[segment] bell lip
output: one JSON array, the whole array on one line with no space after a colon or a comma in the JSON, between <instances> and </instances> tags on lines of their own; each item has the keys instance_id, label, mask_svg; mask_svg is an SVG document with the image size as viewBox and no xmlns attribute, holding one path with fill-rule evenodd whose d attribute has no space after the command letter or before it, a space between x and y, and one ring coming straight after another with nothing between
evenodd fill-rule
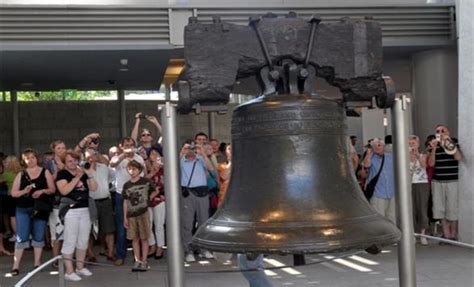
<instances>
[{"instance_id":1,"label":"bell lip","mask_svg":"<svg viewBox=\"0 0 474 287\"><path fill-rule=\"evenodd\" d=\"M328 253L341 252L351 250L364 250L373 245L376 245L381 247L397 243L401 237L401 233L395 228L395 232L380 236L374 237L369 240L365 239L357 240L358 241L350 240L340 241L335 245L330 246L331 241L325 242L316 242L275 246L276 245L259 246L258 248L250 243L220 242L198 238L198 233L193 237L192 242L193 245L199 248L203 248L211 251L231 253L252 253L275 254L296 254L319 253Z\"/></svg>"}]
</instances>

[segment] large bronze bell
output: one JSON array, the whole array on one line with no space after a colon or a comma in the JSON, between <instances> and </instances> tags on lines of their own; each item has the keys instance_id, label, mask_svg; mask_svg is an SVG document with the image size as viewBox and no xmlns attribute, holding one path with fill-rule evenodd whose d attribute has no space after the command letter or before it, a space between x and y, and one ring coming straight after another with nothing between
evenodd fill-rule
<instances>
[{"instance_id":1,"label":"large bronze bell","mask_svg":"<svg viewBox=\"0 0 474 287\"><path fill-rule=\"evenodd\" d=\"M223 205L197 232L192 242L199 247L214 251L237 253L309 253L341 251L351 249L364 249L374 244L385 245L397 242L401 235L394 224L374 211L364 197L357 183L349 157L345 112L344 108L337 102L302 94L261 97L241 105L234 111L232 125L232 139L233 159L230 185Z\"/></svg>"}]
</instances>

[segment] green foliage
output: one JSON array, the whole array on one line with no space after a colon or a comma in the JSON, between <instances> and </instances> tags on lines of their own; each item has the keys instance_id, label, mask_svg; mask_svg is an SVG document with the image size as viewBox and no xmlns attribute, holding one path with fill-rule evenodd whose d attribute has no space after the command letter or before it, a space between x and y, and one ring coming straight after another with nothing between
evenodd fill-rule
<instances>
[{"instance_id":1,"label":"green foliage","mask_svg":"<svg viewBox=\"0 0 474 287\"><path fill-rule=\"evenodd\" d=\"M22 91L17 93L18 101L59 101L63 100L72 101L95 100L100 100L101 98L108 97L115 94L115 91L88 91L66 90L61 90L59 91L43 91L39 92L27 91L29 92Z\"/></svg>"}]
</instances>

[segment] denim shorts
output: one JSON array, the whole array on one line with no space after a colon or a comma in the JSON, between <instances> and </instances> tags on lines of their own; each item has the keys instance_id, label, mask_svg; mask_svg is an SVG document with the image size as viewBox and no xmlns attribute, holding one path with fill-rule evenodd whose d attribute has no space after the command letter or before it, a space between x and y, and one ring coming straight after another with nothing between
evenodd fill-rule
<instances>
[{"instance_id":1,"label":"denim shorts","mask_svg":"<svg viewBox=\"0 0 474 287\"><path fill-rule=\"evenodd\" d=\"M16 240L15 249L23 249L31 247L29 246L38 247L42 247L44 246L46 226L47 221L42 219L32 217L33 207L26 208L16 207ZM30 244L30 234L32 239Z\"/></svg>"}]
</instances>

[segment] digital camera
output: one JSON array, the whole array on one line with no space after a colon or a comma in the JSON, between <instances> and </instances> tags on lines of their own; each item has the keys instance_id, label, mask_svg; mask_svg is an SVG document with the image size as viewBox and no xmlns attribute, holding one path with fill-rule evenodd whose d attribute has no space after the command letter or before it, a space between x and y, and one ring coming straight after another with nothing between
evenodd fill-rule
<instances>
[{"instance_id":1,"label":"digital camera","mask_svg":"<svg viewBox=\"0 0 474 287\"><path fill-rule=\"evenodd\" d=\"M91 165L90 163L86 161L87 162L82 162L81 165L81 167L87 170L90 169Z\"/></svg>"}]
</instances>

